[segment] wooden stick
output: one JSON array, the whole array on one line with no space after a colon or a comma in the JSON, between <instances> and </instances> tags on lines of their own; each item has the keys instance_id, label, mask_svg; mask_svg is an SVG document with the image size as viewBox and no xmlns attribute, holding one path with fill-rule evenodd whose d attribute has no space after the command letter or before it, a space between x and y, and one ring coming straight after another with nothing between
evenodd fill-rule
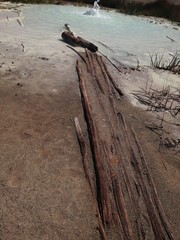
<instances>
[{"instance_id":1,"label":"wooden stick","mask_svg":"<svg viewBox=\"0 0 180 240\"><path fill-rule=\"evenodd\" d=\"M106 72L113 85L113 86L116 90L118 92L119 96L123 96L124 95L117 85L110 73L107 68L107 67L103 61L103 65Z\"/></svg>"},{"instance_id":2,"label":"wooden stick","mask_svg":"<svg viewBox=\"0 0 180 240\"><path fill-rule=\"evenodd\" d=\"M121 73L122 72L110 59L100 51L98 51L100 54L106 58L117 71Z\"/></svg>"},{"instance_id":3,"label":"wooden stick","mask_svg":"<svg viewBox=\"0 0 180 240\"><path fill-rule=\"evenodd\" d=\"M22 48L22 52L26 51L25 50L25 47L23 43L21 43Z\"/></svg>"},{"instance_id":4,"label":"wooden stick","mask_svg":"<svg viewBox=\"0 0 180 240\"><path fill-rule=\"evenodd\" d=\"M82 157L83 166L86 178L88 181L92 195L94 202L95 208L96 210L99 227L98 228L100 235L101 239L104 240L108 240L102 222L98 207L97 201L96 199L96 195L94 191L93 186L88 169L87 163L87 145L85 140L80 126L79 121L77 117L75 117L74 120L75 127L77 136L81 151Z\"/></svg>"},{"instance_id":5,"label":"wooden stick","mask_svg":"<svg viewBox=\"0 0 180 240\"><path fill-rule=\"evenodd\" d=\"M166 37L172 41L170 42L175 42L175 40L167 36Z\"/></svg>"}]
</instances>

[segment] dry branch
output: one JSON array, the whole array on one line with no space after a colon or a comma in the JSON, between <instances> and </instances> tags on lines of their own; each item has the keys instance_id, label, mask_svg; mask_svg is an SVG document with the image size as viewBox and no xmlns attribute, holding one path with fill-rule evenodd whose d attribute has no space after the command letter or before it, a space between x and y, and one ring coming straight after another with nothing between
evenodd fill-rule
<instances>
[{"instance_id":1,"label":"dry branch","mask_svg":"<svg viewBox=\"0 0 180 240\"><path fill-rule=\"evenodd\" d=\"M171 39L171 42L175 42L175 40L171 38L166 35L166 39L167 37L170 41Z\"/></svg>"},{"instance_id":2,"label":"dry branch","mask_svg":"<svg viewBox=\"0 0 180 240\"><path fill-rule=\"evenodd\" d=\"M167 111L175 118L180 111L180 104L179 106L180 100L180 94L178 93L171 93L171 89L170 86L167 86L167 87L161 90L149 89L149 91L143 90L134 92L133 94L137 100L143 104L148 106L148 111L164 112Z\"/></svg>"},{"instance_id":3,"label":"dry branch","mask_svg":"<svg viewBox=\"0 0 180 240\"><path fill-rule=\"evenodd\" d=\"M108 240L102 222L98 207L96 197L96 192L95 194L93 186L88 169L87 162L86 164L88 156L87 151L87 145L81 129L78 118L75 117L74 120L75 127L77 136L81 151L82 157L83 166L86 178L87 178L90 188L94 202L95 208L97 215L99 227L98 228L100 235L101 239L104 240Z\"/></svg>"},{"instance_id":4,"label":"dry branch","mask_svg":"<svg viewBox=\"0 0 180 240\"><path fill-rule=\"evenodd\" d=\"M22 52L26 51L25 50L25 47L23 43L21 43L22 48Z\"/></svg>"}]
</instances>

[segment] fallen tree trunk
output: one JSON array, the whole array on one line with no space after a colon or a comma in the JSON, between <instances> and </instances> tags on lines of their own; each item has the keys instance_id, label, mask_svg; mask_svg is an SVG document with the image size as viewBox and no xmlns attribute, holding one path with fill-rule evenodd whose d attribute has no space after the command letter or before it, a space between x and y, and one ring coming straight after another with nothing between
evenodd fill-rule
<instances>
[{"instance_id":1,"label":"fallen tree trunk","mask_svg":"<svg viewBox=\"0 0 180 240\"><path fill-rule=\"evenodd\" d=\"M73 33L74 32L69 31L65 31L62 33L62 37L65 42L73 46L79 46L85 48L86 48L92 52L94 52L98 51L98 47L92 43L78 36L77 38Z\"/></svg>"},{"instance_id":2,"label":"fallen tree trunk","mask_svg":"<svg viewBox=\"0 0 180 240\"><path fill-rule=\"evenodd\" d=\"M101 239L108 239L112 239L132 240L136 239L141 240L149 239L168 240L174 240L170 225L165 214L154 183L141 145L131 124L131 118L127 122L124 117L122 105L125 101L123 95L113 77L109 72L107 67L101 56L99 56L86 50L85 54L81 54L81 59L77 61L76 67L79 79L79 85L85 117L86 120L94 170L94 178L95 184L91 184L89 180L90 186L94 201L96 204L96 210L99 223L99 230L101 235ZM86 164L87 146L76 120L75 121L78 138L80 145L86 176L90 175Z\"/></svg>"}]
</instances>

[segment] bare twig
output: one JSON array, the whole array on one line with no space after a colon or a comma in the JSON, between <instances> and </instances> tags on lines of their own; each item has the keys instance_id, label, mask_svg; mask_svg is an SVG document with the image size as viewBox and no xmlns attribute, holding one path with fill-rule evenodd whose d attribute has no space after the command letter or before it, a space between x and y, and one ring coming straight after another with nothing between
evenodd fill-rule
<instances>
[{"instance_id":1,"label":"bare twig","mask_svg":"<svg viewBox=\"0 0 180 240\"><path fill-rule=\"evenodd\" d=\"M22 48L22 52L25 52L25 47L23 43L21 43Z\"/></svg>"},{"instance_id":2,"label":"bare twig","mask_svg":"<svg viewBox=\"0 0 180 240\"><path fill-rule=\"evenodd\" d=\"M175 40L167 36L166 37L170 40L172 41L170 42L175 42Z\"/></svg>"}]
</instances>

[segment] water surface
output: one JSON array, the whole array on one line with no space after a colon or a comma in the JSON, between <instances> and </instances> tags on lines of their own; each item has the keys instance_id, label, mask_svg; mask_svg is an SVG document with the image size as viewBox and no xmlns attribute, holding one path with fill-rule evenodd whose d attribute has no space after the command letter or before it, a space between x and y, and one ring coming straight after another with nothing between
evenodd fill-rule
<instances>
[{"instance_id":1,"label":"water surface","mask_svg":"<svg viewBox=\"0 0 180 240\"><path fill-rule=\"evenodd\" d=\"M61 36L61 31L65 23L69 23L72 31L76 34L96 44L103 53L110 57L126 63L134 64L138 59L141 65L145 64L149 64L150 60L148 53L152 54L155 53L163 53L165 54L174 53L180 50L180 30L174 29L174 26L167 22L162 24L153 22L154 23L149 22L148 18L145 18L133 16L129 16L112 11L107 11L100 9L100 12L98 16L87 16L82 14L88 9L85 7L46 5L27 5L23 7L24 18L23 20L24 28L19 28L19 31L11 29L10 34L12 39L13 37L17 41L25 41L25 39L40 45L53 48L52 46L56 47ZM176 41L174 42L170 42L172 41L165 36L168 36Z\"/></svg>"}]
</instances>

